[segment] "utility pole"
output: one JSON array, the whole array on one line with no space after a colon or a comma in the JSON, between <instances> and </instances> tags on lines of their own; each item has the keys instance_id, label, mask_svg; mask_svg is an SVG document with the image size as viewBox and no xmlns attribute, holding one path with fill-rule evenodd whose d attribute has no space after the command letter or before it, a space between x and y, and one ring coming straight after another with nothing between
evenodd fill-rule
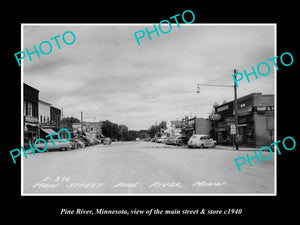
<instances>
[{"instance_id":1,"label":"utility pole","mask_svg":"<svg viewBox=\"0 0 300 225\"><path fill-rule=\"evenodd\" d=\"M83 136L83 112L81 110L81 132Z\"/></svg>"},{"instance_id":2,"label":"utility pole","mask_svg":"<svg viewBox=\"0 0 300 225\"><path fill-rule=\"evenodd\" d=\"M234 84L234 96L235 102L234 106L235 110L235 126L236 130L235 139L236 150L239 150L238 137L239 136L238 133L238 114L237 99L237 89L235 81ZM235 70L234 68L234 74L238 73L237 72L236 68Z\"/></svg>"},{"instance_id":3,"label":"utility pole","mask_svg":"<svg viewBox=\"0 0 300 225\"><path fill-rule=\"evenodd\" d=\"M197 93L200 93L200 85L203 86L207 86L224 87L229 87L234 88L234 102L235 118L235 127L236 133L234 138L233 139L234 143L235 141L236 150L240 149L239 148L238 139L238 118L237 101L237 88L235 83L234 81L234 85L218 85L202 84L197 84ZM234 74L238 73L237 72L236 68L235 70L234 68Z\"/></svg>"}]
</instances>

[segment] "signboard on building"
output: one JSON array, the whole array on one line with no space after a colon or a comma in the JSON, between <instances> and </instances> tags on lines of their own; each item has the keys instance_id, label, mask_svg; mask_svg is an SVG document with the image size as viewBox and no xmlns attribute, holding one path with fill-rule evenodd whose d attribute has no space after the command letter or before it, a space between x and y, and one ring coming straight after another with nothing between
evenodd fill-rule
<instances>
[{"instance_id":1,"label":"signboard on building","mask_svg":"<svg viewBox=\"0 0 300 225\"><path fill-rule=\"evenodd\" d=\"M225 120L226 123L231 123L231 124L235 123L235 117L227 117Z\"/></svg>"},{"instance_id":2,"label":"signboard on building","mask_svg":"<svg viewBox=\"0 0 300 225\"><path fill-rule=\"evenodd\" d=\"M25 115L24 118L25 122L34 123L38 123L38 118L30 116Z\"/></svg>"},{"instance_id":3,"label":"signboard on building","mask_svg":"<svg viewBox=\"0 0 300 225\"><path fill-rule=\"evenodd\" d=\"M274 111L274 106L256 106L254 109L257 113L262 114L263 114L267 111Z\"/></svg>"},{"instance_id":4,"label":"signboard on building","mask_svg":"<svg viewBox=\"0 0 300 225\"><path fill-rule=\"evenodd\" d=\"M253 106L251 105L248 106L240 109L238 109L238 115L244 115L252 113L253 109Z\"/></svg>"},{"instance_id":5,"label":"signboard on building","mask_svg":"<svg viewBox=\"0 0 300 225\"><path fill-rule=\"evenodd\" d=\"M224 111L229 109L229 105L228 104L217 108L216 107L216 111L219 112Z\"/></svg>"},{"instance_id":6,"label":"signboard on building","mask_svg":"<svg viewBox=\"0 0 300 225\"><path fill-rule=\"evenodd\" d=\"M236 134L236 128L235 124L231 124L230 127L230 134Z\"/></svg>"},{"instance_id":7,"label":"signboard on building","mask_svg":"<svg viewBox=\"0 0 300 225\"><path fill-rule=\"evenodd\" d=\"M221 115L217 114L213 114L209 116L210 120L214 121L215 120L220 120L221 119Z\"/></svg>"}]
</instances>

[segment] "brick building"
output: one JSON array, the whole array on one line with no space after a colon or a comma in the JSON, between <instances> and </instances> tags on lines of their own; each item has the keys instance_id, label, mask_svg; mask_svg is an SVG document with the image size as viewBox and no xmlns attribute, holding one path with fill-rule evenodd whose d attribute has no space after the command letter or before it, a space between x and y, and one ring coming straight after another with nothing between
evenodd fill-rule
<instances>
[{"instance_id":1,"label":"brick building","mask_svg":"<svg viewBox=\"0 0 300 225\"><path fill-rule=\"evenodd\" d=\"M274 95L262 95L262 93L254 93L241 97L237 99L238 107L238 130L239 136L238 140L240 145L249 146L259 146L268 145L273 142L274 138ZM218 144L232 144L233 137L230 133L230 124L234 122L229 120L235 117L234 105L234 101L231 101L224 104L215 107L215 113L220 115L220 119L214 122L215 126L214 131L215 129Z\"/></svg>"}]
</instances>

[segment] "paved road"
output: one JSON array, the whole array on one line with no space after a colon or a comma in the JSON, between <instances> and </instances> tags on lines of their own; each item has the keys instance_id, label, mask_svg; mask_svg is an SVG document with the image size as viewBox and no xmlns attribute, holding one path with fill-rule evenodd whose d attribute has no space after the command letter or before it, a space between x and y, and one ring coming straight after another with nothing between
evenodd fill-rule
<instances>
[{"instance_id":1,"label":"paved road","mask_svg":"<svg viewBox=\"0 0 300 225\"><path fill-rule=\"evenodd\" d=\"M23 185L24 194L141 194L264 194L274 194L274 158L266 161L261 160L260 164L253 160L254 167L250 167L248 163L242 166L242 172L238 171L234 159L247 154L255 156L253 151L236 151L220 149L189 149L185 147L168 146L156 143L139 141L141 142L115 142L110 145L98 145L76 150L62 152L56 151L30 155L24 161L23 176L24 180ZM269 157L270 152L262 152L265 158Z\"/></svg>"}]
</instances>

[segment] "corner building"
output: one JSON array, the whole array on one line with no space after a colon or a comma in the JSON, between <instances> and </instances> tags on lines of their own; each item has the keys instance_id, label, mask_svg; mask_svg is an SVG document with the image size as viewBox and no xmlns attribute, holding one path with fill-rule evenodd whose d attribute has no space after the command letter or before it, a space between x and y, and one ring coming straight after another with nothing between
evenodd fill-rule
<instances>
[{"instance_id":1,"label":"corner building","mask_svg":"<svg viewBox=\"0 0 300 225\"><path fill-rule=\"evenodd\" d=\"M268 145L274 141L274 95L262 95L262 93L253 93L237 99L238 121L238 130L239 138L238 138L240 146L247 146L251 147L256 146L261 146ZM218 144L225 144L231 145L233 140L233 135L230 134L230 124L232 123L232 119L235 115L234 106L234 100L226 103L219 106L215 107L215 113L220 115L220 119L216 121L216 125L215 130Z\"/></svg>"},{"instance_id":2,"label":"corner building","mask_svg":"<svg viewBox=\"0 0 300 225\"><path fill-rule=\"evenodd\" d=\"M23 100L23 108L24 128L24 144L32 142L38 138L39 136L39 130L38 125L39 127L39 121L38 117L39 113L39 106L38 108L39 100L39 90L36 89L24 83L23 86L24 97Z\"/></svg>"}]
</instances>

